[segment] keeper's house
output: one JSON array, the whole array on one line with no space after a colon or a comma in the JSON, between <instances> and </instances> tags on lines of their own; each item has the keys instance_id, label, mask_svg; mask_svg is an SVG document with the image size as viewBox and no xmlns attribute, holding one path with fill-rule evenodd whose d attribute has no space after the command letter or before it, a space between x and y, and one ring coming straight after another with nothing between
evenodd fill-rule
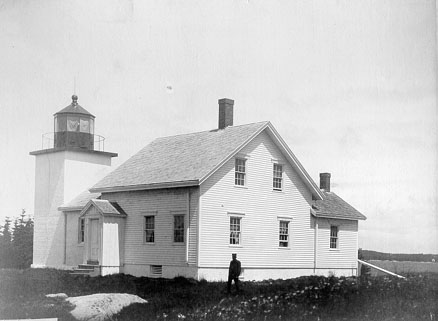
<instances>
[{"instance_id":1,"label":"keeper's house","mask_svg":"<svg viewBox=\"0 0 438 321\"><path fill-rule=\"evenodd\" d=\"M233 99L219 99L219 125L217 129L169 137L157 138L120 166L95 184L92 188L73 198L69 192L75 187L77 192L92 186L89 180L103 174L116 154L97 150L94 129L94 116L78 105L74 95L72 104L55 114L54 147L30 153L36 156L35 226L33 267L71 268L80 265L101 274L122 273L142 276L171 278L177 276L211 280L225 280L232 253L236 253L242 264L244 280L287 278L312 274L357 275L358 223L364 216L330 190L330 173L321 173L319 189L270 122L233 126Z\"/></svg>"}]
</instances>

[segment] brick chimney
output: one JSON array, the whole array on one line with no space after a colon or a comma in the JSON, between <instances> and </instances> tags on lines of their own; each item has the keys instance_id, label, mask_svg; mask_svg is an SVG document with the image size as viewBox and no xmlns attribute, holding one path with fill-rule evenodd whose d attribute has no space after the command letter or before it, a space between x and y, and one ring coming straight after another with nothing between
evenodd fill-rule
<instances>
[{"instance_id":1,"label":"brick chimney","mask_svg":"<svg viewBox=\"0 0 438 321\"><path fill-rule=\"evenodd\" d=\"M320 173L320 189L326 192L330 192L330 180L331 174L329 173Z\"/></svg>"},{"instance_id":2,"label":"brick chimney","mask_svg":"<svg viewBox=\"0 0 438 321\"><path fill-rule=\"evenodd\" d=\"M219 122L218 127L219 129L223 129L229 126L233 126L233 110L234 100L226 98L224 98L218 100L219 106Z\"/></svg>"}]
</instances>

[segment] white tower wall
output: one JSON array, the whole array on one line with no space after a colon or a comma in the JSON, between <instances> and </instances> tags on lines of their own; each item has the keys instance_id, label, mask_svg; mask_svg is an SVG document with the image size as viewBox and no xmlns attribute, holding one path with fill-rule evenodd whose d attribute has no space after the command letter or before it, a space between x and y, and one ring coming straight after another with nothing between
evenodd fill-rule
<instances>
[{"instance_id":1,"label":"white tower wall","mask_svg":"<svg viewBox=\"0 0 438 321\"><path fill-rule=\"evenodd\" d=\"M58 207L66 203L104 177L109 171L111 164L111 158L117 154L93 151L54 150L48 150L30 153L36 157L35 191L34 230L33 267L63 267L65 255L65 218L63 212L59 211Z\"/></svg>"}]
</instances>

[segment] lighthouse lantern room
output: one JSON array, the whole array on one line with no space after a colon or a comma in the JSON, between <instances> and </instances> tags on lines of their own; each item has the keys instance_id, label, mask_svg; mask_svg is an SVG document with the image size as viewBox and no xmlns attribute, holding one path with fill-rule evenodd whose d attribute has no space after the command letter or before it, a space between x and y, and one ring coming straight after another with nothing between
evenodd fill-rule
<instances>
[{"instance_id":1,"label":"lighthouse lantern room","mask_svg":"<svg viewBox=\"0 0 438 321\"><path fill-rule=\"evenodd\" d=\"M63 148L67 149L74 148L79 148L89 150L94 150L94 121L95 117L77 103L78 97L73 95L71 104L60 111L54 114L54 148Z\"/></svg>"}]
</instances>

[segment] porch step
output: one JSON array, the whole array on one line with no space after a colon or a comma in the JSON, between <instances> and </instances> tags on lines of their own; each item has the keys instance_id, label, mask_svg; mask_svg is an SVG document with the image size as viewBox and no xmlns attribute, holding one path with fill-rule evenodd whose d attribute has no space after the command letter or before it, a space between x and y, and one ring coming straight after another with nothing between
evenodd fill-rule
<instances>
[{"instance_id":1,"label":"porch step","mask_svg":"<svg viewBox=\"0 0 438 321\"><path fill-rule=\"evenodd\" d=\"M97 275L95 272L95 268L97 268L100 266L97 264L79 264L77 268L74 268L72 272L69 274L76 275L86 275L93 276Z\"/></svg>"},{"instance_id":2,"label":"porch step","mask_svg":"<svg viewBox=\"0 0 438 321\"><path fill-rule=\"evenodd\" d=\"M93 265L89 264L79 264L78 267L78 269L90 270L94 270L95 267L98 267L97 263L96 266L94 263Z\"/></svg>"},{"instance_id":3,"label":"porch step","mask_svg":"<svg viewBox=\"0 0 438 321\"><path fill-rule=\"evenodd\" d=\"M99 261L95 260L87 260L87 265L99 265Z\"/></svg>"}]
</instances>

